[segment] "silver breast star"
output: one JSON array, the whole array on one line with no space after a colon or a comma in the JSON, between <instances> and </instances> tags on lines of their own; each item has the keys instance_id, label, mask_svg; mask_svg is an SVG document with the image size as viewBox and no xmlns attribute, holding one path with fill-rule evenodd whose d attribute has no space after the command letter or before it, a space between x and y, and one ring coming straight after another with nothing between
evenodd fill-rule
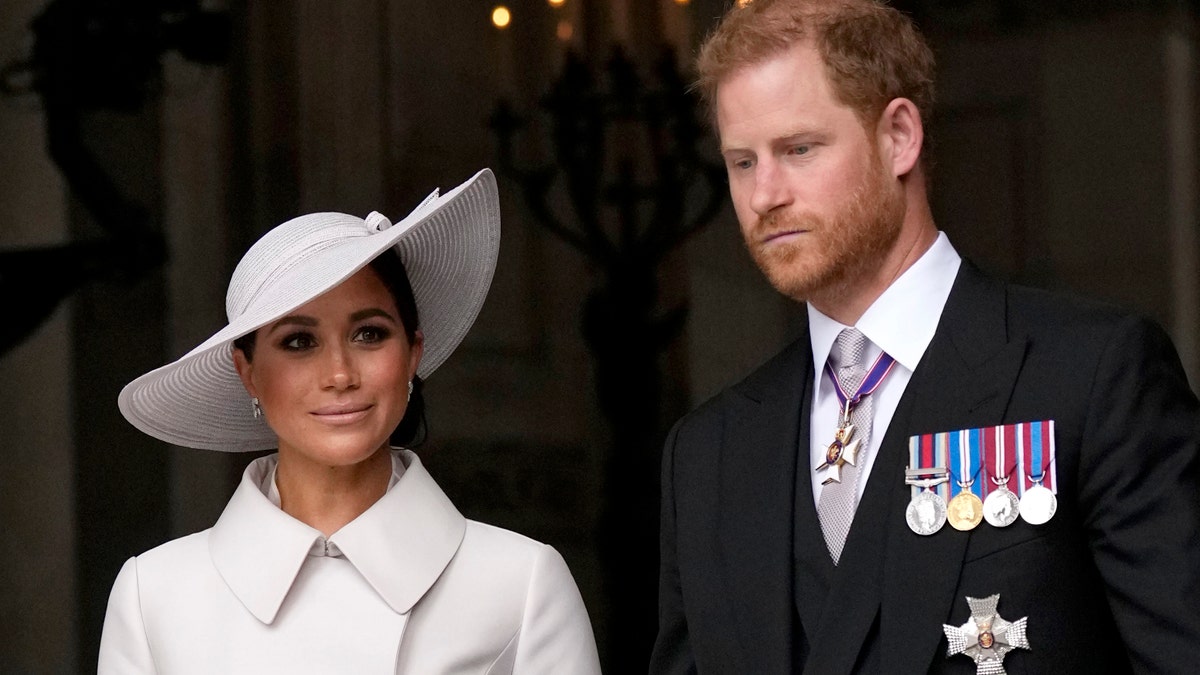
<instances>
[{"instance_id":1,"label":"silver breast star","mask_svg":"<svg viewBox=\"0 0 1200 675\"><path fill-rule=\"evenodd\" d=\"M1026 634L1027 616L1015 622L1008 622L997 614L997 606L1000 595L996 594L982 599L966 597L971 610L971 618L960 627L947 625L943 626L949 645L947 655L951 656L962 653L974 660L977 666L977 675L1007 675L1002 662L1006 654L1016 648L1030 649Z\"/></svg>"}]
</instances>

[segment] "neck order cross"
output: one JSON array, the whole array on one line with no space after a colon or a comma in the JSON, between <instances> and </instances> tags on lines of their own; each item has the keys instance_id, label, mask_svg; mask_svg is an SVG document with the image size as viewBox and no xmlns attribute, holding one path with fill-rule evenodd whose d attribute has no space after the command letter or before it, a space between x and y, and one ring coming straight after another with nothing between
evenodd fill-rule
<instances>
[{"instance_id":1,"label":"neck order cross","mask_svg":"<svg viewBox=\"0 0 1200 675\"><path fill-rule=\"evenodd\" d=\"M840 404L839 424L834 441L827 448L823 463L817 468L818 474L825 472L817 507L818 517L826 544L833 563L837 565L856 511L859 474L858 465L860 449L865 453L870 437L873 415L872 394L889 373L895 360L883 353L868 372L864 373L863 354L867 338L857 329L847 328L839 334L836 343L839 367L837 371L828 363L826 368ZM860 434L855 434L855 425L863 427Z\"/></svg>"},{"instance_id":2,"label":"neck order cross","mask_svg":"<svg viewBox=\"0 0 1200 675\"><path fill-rule=\"evenodd\" d=\"M861 439L855 437L855 428L851 421L851 413L865 397L870 396L883 382L895 364L895 359L886 353L881 353L863 379L852 392L848 390L856 384L852 381L844 383L839 380L831 363L826 363L825 369L833 385L839 404L840 411L838 428L833 441L827 448L824 462L816 468L818 472L826 472L821 484L840 483L842 467L847 463L856 466Z\"/></svg>"}]
</instances>

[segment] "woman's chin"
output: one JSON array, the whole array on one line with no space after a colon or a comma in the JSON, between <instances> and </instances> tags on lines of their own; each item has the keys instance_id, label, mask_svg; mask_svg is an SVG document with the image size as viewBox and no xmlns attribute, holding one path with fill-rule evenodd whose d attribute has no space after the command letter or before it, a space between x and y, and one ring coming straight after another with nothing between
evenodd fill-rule
<instances>
[{"instance_id":1,"label":"woman's chin","mask_svg":"<svg viewBox=\"0 0 1200 675\"><path fill-rule=\"evenodd\" d=\"M381 440L377 435L353 434L323 434L319 444L312 442L318 439L308 438L305 443L291 445L281 441L279 450L281 458L300 459L306 462L333 467L352 466L366 461L388 448L388 439L385 435Z\"/></svg>"}]
</instances>

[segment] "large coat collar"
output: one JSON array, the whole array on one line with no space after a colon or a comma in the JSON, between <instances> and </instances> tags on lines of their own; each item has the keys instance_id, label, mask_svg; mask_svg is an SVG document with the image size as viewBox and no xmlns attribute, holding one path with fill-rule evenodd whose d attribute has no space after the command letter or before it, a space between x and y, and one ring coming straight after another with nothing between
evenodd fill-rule
<instances>
[{"instance_id":1,"label":"large coat collar","mask_svg":"<svg viewBox=\"0 0 1200 675\"><path fill-rule=\"evenodd\" d=\"M412 452L401 449L399 456L407 468L399 482L368 510L329 538L395 612L406 615L432 586L455 555L464 537L466 522ZM272 504L259 487L278 459L274 455L256 460L247 467L238 488L210 533L209 544L213 564L232 592L253 615L267 625L273 622L320 532L295 519Z\"/></svg>"},{"instance_id":2,"label":"large coat collar","mask_svg":"<svg viewBox=\"0 0 1200 675\"><path fill-rule=\"evenodd\" d=\"M904 517L910 493L902 478L907 459L907 440L911 435L993 424L1003 416L1026 350L1025 337L1008 335L1005 288L964 261L931 343L911 379L885 435L838 567L831 566L821 538L809 480L796 480L796 471L808 471L806 457L811 399L812 366L807 334L731 392L733 401L722 442L720 530L746 653L767 672L791 672L793 564L825 596L817 603L800 602L798 610L810 651L806 665L809 672L851 672L878 616L880 647L892 671L921 672L929 669L942 636L941 619L950 613L958 571L968 538L945 533L923 538L908 531Z\"/></svg>"}]
</instances>

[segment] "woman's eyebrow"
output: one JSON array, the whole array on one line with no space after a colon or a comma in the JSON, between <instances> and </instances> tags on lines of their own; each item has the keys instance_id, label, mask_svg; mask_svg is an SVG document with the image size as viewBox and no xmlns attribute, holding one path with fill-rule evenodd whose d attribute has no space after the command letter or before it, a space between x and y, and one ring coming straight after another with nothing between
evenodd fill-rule
<instances>
[{"instance_id":1,"label":"woman's eyebrow","mask_svg":"<svg viewBox=\"0 0 1200 675\"><path fill-rule=\"evenodd\" d=\"M282 318L271 325L268 334L273 333L282 327L290 325L308 327L314 327L318 325L318 321L314 318L301 315L290 315Z\"/></svg>"},{"instance_id":2,"label":"woman's eyebrow","mask_svg":"<svg viewBox=\"0 0 1200 675\"><path fill-rule=\"evenodd\" d=\"M380 308L369 308L354 312L350 315L350 319L356 322L367 318L376 317L382 317L390 320L396 323L397 319L392 314Z\"/></svg>"}]
</instances>

